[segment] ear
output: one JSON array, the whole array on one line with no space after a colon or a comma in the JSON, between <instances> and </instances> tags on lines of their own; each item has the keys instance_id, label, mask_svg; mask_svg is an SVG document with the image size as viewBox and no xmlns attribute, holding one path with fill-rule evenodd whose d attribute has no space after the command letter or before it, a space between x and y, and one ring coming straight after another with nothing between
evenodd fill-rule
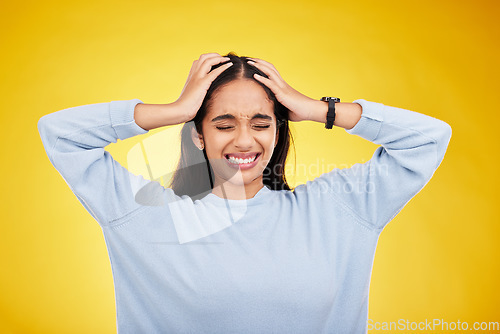
<instances>
[{"instance_id":1,"label":"ear","mask_svg":"<svg viewBox=\"0 0 500 334\"><path fill-rule=\"evenodd\" d=\"M191 129L191 137L193 141L193 142L201 151L204 147L204 145L203 136L197 132L195 127L194 125Z\"/></svg>"},{"instance_id":2,"label":"ear","mask_svg":"<svg viewBox=\"0 0 500 334\"><path fill-rule=\"evenodd\" d=\"M279 128L278 127L276 133L275 144L274 146L275 148L278 142L279 136Z\"/></svg>"}]
</instances>

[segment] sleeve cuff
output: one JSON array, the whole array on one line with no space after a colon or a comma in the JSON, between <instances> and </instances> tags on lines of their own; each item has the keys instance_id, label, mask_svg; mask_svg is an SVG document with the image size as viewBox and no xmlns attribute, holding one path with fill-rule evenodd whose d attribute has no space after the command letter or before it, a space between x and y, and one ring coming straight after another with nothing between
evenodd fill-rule
<instances>
[{"instance_id":1,"label":"sleeve cuff","mask_svg":"<svg viewBox=\"0 0 500 334\"><path fill-rule=\"evenodd\" d=\"M362 109L362 114L360 119L353 128L349 129L350 130L345 129L346 133L357 135L365 139L373 142L377 137L381 127L383 120L383 109L384 105L380 103L367 101L363 99L359 99L352 102L357 103L361 105Z\"/></svg>"},{"instance_id":2,"label":"sleeve cuff","mask_svg":"<svg viewBox=\"0 0 500 334\"><path fill-rule=\"evenodd\" d=\"M139 103L144 103L138 99L131 99L133 100L111 101L110 103L109 112L110 114L111 124L116 133L117 137L122 140L138 135L147 133L149 131L142 128L135 122L134 116L134 112L135 106Z\"/></svg>"}]
</instances>

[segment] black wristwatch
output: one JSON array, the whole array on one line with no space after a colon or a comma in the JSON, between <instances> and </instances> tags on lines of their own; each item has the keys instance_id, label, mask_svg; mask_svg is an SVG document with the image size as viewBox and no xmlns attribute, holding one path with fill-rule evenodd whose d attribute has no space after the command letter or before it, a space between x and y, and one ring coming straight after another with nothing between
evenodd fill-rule
<instances>
[{"instance_id":1,"label":"black wristwatch","mask_svg":"<svg viewBox=\"0 0 500 334\"><path fill-rule=\"evenodd\" d=\"M325 126L326 129L332 129L336 114L335 113L335 103L336 103L340 102L340 98L332 97L322 97L320 101L324 101L328 102L328 111L326 116L327 120Z\"/></svg>"}]
</instances>

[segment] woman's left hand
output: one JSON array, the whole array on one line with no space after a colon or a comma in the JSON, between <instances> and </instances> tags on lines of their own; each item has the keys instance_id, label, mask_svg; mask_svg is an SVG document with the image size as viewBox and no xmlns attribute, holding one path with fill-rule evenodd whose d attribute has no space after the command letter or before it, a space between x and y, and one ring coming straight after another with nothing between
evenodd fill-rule
<instances>
[{"instance_id":1,"label":"woman's left hand","mask_svg":"<svg viewBox=\"0 0 500 334\"><path fill-rule=\"evenodd\" d=\"M275 95L278 101L290 110L289 117L290 121L297 121L312 120L311 114L317 101L302 94L293 88L284 81L274 66L270 63L261 59L247 57L253 61L248 61L246 62L254 66L266 74L270 78L268 78L255 74L254 78L258 81L266 85Z\"/></svg>"}]
</instances>

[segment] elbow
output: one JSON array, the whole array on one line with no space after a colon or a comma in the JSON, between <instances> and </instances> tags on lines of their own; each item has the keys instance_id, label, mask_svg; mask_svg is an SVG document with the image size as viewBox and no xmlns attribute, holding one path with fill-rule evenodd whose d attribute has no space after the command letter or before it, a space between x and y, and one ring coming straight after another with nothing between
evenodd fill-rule
<instances>
[{"instance_id":1,"label":"elbow","mask_svg":"<svg viewBox=\"0 0 500 334\"><path fill-rule=\"evenodd\" d=\"M423 145L418 159L418 163L414 167L407 166L407 168L418 174L417 178L420 178L424 184L429 180L438 168L443 160L446 152L448 148L452 133L452 129L449 124L441 120L435 119L436 120L427 124L430 128L426 138L425 144Z\"/></svg>"},{"instance_id":2,"label":"elbow","mask_svg":"<svg viewBox=\"0 0 500 334\"><path fill-rule=\"evenodd\" d=\"M58 118L58 112L54 113L51 113L44 115L38 120L37 125L38 131L42 139L42 141L51 140L51 138L56 138L60 136L61 132L64 127L63 126Z\"/></svg>"},{"instance_id":3,"label":"elbow","mask_svg":"<svg viewBox=\"0 0 500 334\"><path fill-rule=\"evenodd\" d=\"M440 141L446 145L447 146L451 138L452 134L452 130L451 126L447 123L443 121L441 121L442 125L441 136Z\"/></svg>"},{"instance_id":4,"label":"elbow","mask_svg":"<svg viewBox=\"0 0 500 334\"><path fill-rule=\"evenodd\" d=\"M46 136L48 127L48 123L49 123L47 115L43 115L38 121L37 124L37 128L40 135L43 141Z\"/></svg>"},{"instance_id":5,"label":"elbow","mask_svg":"<svg viewBox=\"0 0 500 334\"><path fill-rule=\"evenodd\" d=\"M43 146L49 158L50 161L51 159L50 150L51 144L54 142L51 139L50 131L49 130L50 126L50 122L49 117L48 118L46 114L39 119L37 123L37 127L42 143Z\"/></svg>"},{"instance_id":6,"label":"elbow","mask_svg":"<svg viewBox=\"0 0 500 334\"><path fill-rule=\"evenodd\" d=\"M43 116L38 120L37 124L37 128L43 145L46 150L48 155L49 155L51 147L53 147L59 136L60 132L56 123L57 123L51 113Z\"/></svg>"},{"instance_id":7,"label":"elbow","mask_svg":"<svg viewBox=\"0 0 500 334\"><path fill-rule=\"evenodd\" d=\"M440 121L440 129L439 134L436 138L437 156L437 163L436 168L439 167L439 166L444 158L446 152L448 148L451 138L452 134L452 130L451 126L447 123L443 121Z\"/></svg>"},{"instance_id":8,"label":"elbow","mask_svg":"<svg viewBox=\"0 0 500 334\"><path fill-rule=\"evenodd\" d=\"M44 115L38 120L37 125L39 130L45 126L48 120L48 118L49 114L45 115Z\"/></svg>"}]
</instances>

